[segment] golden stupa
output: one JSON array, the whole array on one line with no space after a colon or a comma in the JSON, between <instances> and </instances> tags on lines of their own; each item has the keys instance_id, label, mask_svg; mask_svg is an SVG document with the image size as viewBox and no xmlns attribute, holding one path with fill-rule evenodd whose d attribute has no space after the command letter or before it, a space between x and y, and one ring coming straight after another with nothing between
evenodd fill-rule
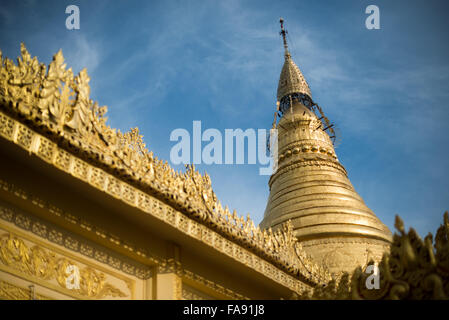
<instances>
[{"instance_id":1,"label":"golden stupa","mask_svg":"<svg viewBox=\"0 0 449 320\"><path fill-rule=\"evenodd\" d=\"M357 193L348 178L346 170L339 162L331 139L327 131L331 127L321 120L326 119L319 106L312 100L310 88L300 70L291 58L285 37L286 33L281 19L281 34L284 40L285 60L280 76L277 94L278 112L281 117L276 126L278 133L278 169L269 179L270 194L261 227L277 229L286 221L291 220L295 234L308 254L318 262L322 263L332 272L350 271L360 265L365 265L372 259L377 261L381 259L383 253L388 250L392 239L391 232L366 205L363 200ZM321 117L317 117L314 110L320 111Z\"/></svg>"},{"instance_id":2,"label":"golden stupa","mask_svg":"<svg viewBox=\"0 0 449 320\"><path fill-rule=\"evenodd\" d=\"M106 120L106 108L91 99L88 73L84 68L77 76L67 67L61 50L57 52L48 66L33 58L23 43L16 64L0 52L0 299L115 300L225 300L334 299L449 299L449 213L445 213L443 222L434 237L430 233L422 240L412 227L408 232L398 215L395 220L396 233L392 242L390 232L375 216L355 191L337 158L332 143L332 127L319 106L312 100L309 86L288 52L284 29L281 25L286 53L278 93L280 119L278 124L279 165L269 182L271 192L262 229L249 217L243 217L222 206L213 189L210 177L199 172L190 164L183 173L175 170L148 150L137 127L125 133L109 126ZM371 259L378 260L383 251L388 251L375 269L366 263ZM263 316L264 303L252 303L258 313L246 313ZM168 318L178 318L179 309L170 308L176 315ZM338 274L349 269L349 274Z\"/></svg>"}]
</instances>

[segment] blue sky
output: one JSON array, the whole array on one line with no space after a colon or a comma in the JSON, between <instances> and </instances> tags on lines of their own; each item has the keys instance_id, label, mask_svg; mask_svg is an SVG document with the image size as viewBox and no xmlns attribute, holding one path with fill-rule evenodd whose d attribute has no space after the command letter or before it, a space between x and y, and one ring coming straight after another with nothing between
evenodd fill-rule
<instances>
[{"instance_id":1,"label":"blue sky","mask_svg":"<svg viewBox=\"0 0 449 320\"><path fill-rule=\"evenodd\" d=\"M86 66L91 79L91 96L102 105L107 105L110 125L125 131L138 125L148 146L158 157L169 160L170 148L175 144L168 139L175 128L184 128L191 132L193 120L201 120L203 129L270 128L275 107L277 84L283 61L283 50L279 32L279 16L285 19L292 56L309 83L314 98L340 130L341 142L336 151L357 191L377 216L393 230L394 214L400 214L407 226L413 226L423 237L429 232L434 233L442 220L443 212L449 209L449 136L448 132L449 110L449 38L447 16L449 5L447 1L361 0L328 1L129 1L2 1L0 5L0 48L5 56L15 59L19 54L20 42L24 42L31 54L43 62L50 63L53 54L62 49L67 63L76 73ZM268 195L268 177L258 175L259 165L199 165L199 170L210 174L214 188L221 202L242 215L249 213L257 224L261 221ZM380 8L380 30L366 30L365 25L365 8L372 3ZM65 8L72 4L80 6L80 30L67 30Z\"/></svg>"}]
</instances>

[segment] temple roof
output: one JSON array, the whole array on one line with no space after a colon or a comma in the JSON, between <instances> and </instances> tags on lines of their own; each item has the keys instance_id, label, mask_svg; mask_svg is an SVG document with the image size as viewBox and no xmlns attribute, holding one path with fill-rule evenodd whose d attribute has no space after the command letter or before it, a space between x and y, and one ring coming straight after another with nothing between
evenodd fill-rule
<instances>
[{"instance_id":1,"label":"temple roof","mask_svg":"<svg viewBox=\"0 0 449 320\"><path fill-rule=\"evenodd\" d=\"M74 167L65 163L59 165L60 158L40 153L46 145L51 152L57 150L64 154L64 160L74 158L93 172L101 172L110 175L110 182L105 186L98 187L95 182L89 183L138 208L151 213L152 209L146 205L146 199L150 196L179 211L183 219L191 219L244 248L305 283L312 284L324 284L330 279L330 273L308 257L294 235L290 224L286 223L283 228L275 233L270 230L260 230L249 217L245 218L229 211L227 207L223 208L212 189L210 177L206 174L202 175L192 166L187 166L186 172L176 172L168 163L157 158L147 148L137 128L125 133L111 127L107 124L105 115L108 110L105 106L101 107L89 97L90 90L89 83L90 79L85 68L76 77L70 69L66 69L63 55L61 50L56 54L48 67L33 58L22 43L21 53L16 66L12 60L3 57L0 50L0 136L16 141L13 132L26 131L33 138L23 147L62 170L71 171Z\"/></svg>"}]
</instances>

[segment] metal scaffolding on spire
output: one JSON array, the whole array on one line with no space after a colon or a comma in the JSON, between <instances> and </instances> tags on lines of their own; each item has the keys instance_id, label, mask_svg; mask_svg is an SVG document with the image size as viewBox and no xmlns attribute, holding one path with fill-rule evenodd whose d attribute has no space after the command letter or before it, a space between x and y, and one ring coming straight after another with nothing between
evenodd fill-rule
<instances>
[{"instance_id":1,"label":"metal scaffolding on spire","mask_svg":"<svg viewBox=\"0 0 449 320\"><path fill-rule=\"evenodd\" d=\"M313 100L309 86L298 66L294 62L288 49L287 36L288 32L284 26L284 18L279 18L281 30L279 34L282 36L283 44L285 52L285 61L280 76L277 93L277 102L278 100L276 114L280 119L288 110L293 111L292 107L296 101L305 106L316 114L317 118L321 121L322 125L317 128L327 132L335 144L337 136L333 125L324 114L323 110Z\"/></svg>"}]
</instances>

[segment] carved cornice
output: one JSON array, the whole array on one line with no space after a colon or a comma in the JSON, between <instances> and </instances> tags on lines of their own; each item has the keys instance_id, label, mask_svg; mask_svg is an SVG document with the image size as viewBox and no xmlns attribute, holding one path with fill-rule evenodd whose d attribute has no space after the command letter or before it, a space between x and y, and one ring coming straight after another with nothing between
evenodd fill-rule
<instances>
[{"instance_id":1,"label":"carved cornice","mask_svg":"<svg viewBox=\"0 0 449 320\"><path fill-rule=\"evenodd\" d=\"M173 227L227 255L240 263L244 263L248 267L285 286L298 293L304 291L308 286L300 280L275 267L270 263L237 244L228 240L212 230L186 217L181 213L152 197L148 196L144 203L145 207L139 209L146 209L146 213L151 214L169 224ZM190 271L184 270L180 264L172 260L154 256L147 250L121 239L104 229L94 225L88 221L81 220L71 213L66 212L18 187L0 179L0 188L23 201L29 201L36 206L63 220L68 220L72 225L77 226L88 232L97 240L105 239L109 241L113 249L118 248L126 249L131 257L140 257L149 264L157 264L159 272L173 272L181 276L193 275ZM29 217L17 213L11 210L0 210L0 218L10 222L14 222L16 226L29 231L42 233L38 230L34 231L35 221ZM49 240L61 245L66 245L61 232L48 230ZM149 274L141 269L136 268L126 264L128 268L121 270L129 273L133 271L139 277L145 277ZM104 263L108 262L107 255L102 251L99 261ZM222 287L216 283L212 289L220 293ZM240 297L231 291L226 293L230 297ZM208 280L204 280L206 284L213 283ZM202 279L195 275L195 279ZM306 263L304 268L309 267Z\"/></svg>"},{"instance_id":2,"label":"carved cornice","mask_svg":"<svg viewBox=\"0 0 449 320\"><path fill-rule=\"evenodd\" d=\"M220 285L220 284L216 283L190 271L184 269L180 275L183 280L189 280L203 287L207 288L213 292L217 293L227 299L242 300L249 300L249 298L231 290ZM302 292L306 289L301 289L300 292ZM183 284L183 293L184 291L184 282Z\"/></svg>"},{"instance_id":3,"label":"carved cornice","mask_svg":"<svg viewBox=\"0 0 449 320\"><path fill-rule=\"evenodd\" d=\"M172 209L179 210L208 229L216 231L230 241L248 249L252 252L299 279L311 284L319 284L329 280L329 273L307 257L288 226L275 233L256 228L252 220L237 216L235 212L231 214L227 208L223 208L212 189L209 175L202 176L193 166L188 166L186 172L175 172L167 163L156 158L147 149L137 128L123 134L118 130L110 128L106 123L106 107L100 107L90 99L89 78L85 69L78 75L74 76L71 69L67 70L61 50L55 55L47 70L46 66L30 56L23 44L17 67L9 58L3 58L0 51L0 106L9 116L0 114L0 134L4 137L55 166L126 202L147 212L152 212L150 205L156 203L148 199L153 195L169 207L170 213L166 216L175 219L185 219Z\"/></svg>"},{"instance_id":4,"label":"carved cornice","mask_svg":"<svg viewBox=\"0 0 449 320\"><path fill-rule=\"evenodd\" d=\"M89 258L94 259L115 269L134 276L140 279L147 279L151 277L151 268L136 263L130 259L125 260L120 256L91 243L72 234L47 222L45 222L33 216L23 214L19 212L14 208L10 207L6 207L0 202L0 219L9 222L22 229L33 233L43 239L45 239L70 250L81 254ZM25 192L19 192L23 196L30 197ZM5 183L0 180L0 186L5 187ZM118 238L110 238L116 242ZM14 188L15 192L20 191L16 188ZM55 206L51 209L55 210Z\"/></svg>"},{"instance_id":5,"label":"carved cornice","mask_svg":"<svg viewBox=\"0 0 449 320\"><path fill-rule=\"evenodd\" d=\"M213 297L209 297L203 296L195 292L189 288L185 288L183 285L182 292L182 299L185 300L209 300Z\"/></svg>"},{"instance_id":6,"label":"carved cornice","mask_svg":"<svg viewBox=\"0 0 449 320\"><path fill-rule=\"evenodd\" d=\"M94 259L113 268L141 279L147 280L153 275L150 269L140 265L127 261L122 261L115 255L88 243L84 240L78 242L74 235L70 234L66 231L56 227L35 217L25 215L10 207L4 207L0 202L0 219L10 223L23 230L31 232L43 239L47 240L64 247L69 250L82 254L88 258ZM172 259L166 259L159 257L158 260L153 260L150 262L157 262L157 273L174 273L183 280L187 279L220 295L227 299L244 300L250 299L238 293L224 287L195 273L184 268L179 262ZM49 207L44 201L41 201L22 190L15 187L0 180L0 186L4 190L7 185L8 190L25 200L31 198L41 206ZM114 237L113 239L115 244L124 243L121 239ZM106 239L111 237L106 230L102 230L100 235L107 235ZM64 213L56 207L52 206L52 210L60 213ZM95 232L95 226L91 225L90 229ZM298 288L303 289L303 287L296 287Z\"/></svg>"}]
</instances>

